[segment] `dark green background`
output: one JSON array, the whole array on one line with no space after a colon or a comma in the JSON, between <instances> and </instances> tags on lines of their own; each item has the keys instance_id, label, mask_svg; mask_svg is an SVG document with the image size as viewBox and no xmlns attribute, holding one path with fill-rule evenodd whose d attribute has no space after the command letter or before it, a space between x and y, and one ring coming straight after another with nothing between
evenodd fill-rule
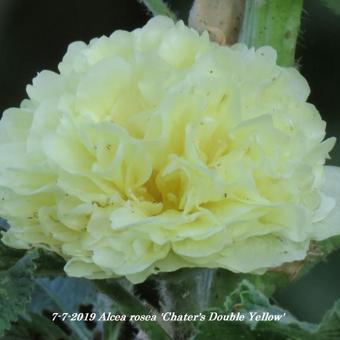
<instances>
[{"instance_id":1,"label":"dark green background","mask_svg":"<svg viewBox=\"0 0 340 340\"><path fill-rule=\"evenodd\" d=\"M25 96L25 88L39 70L46 69L55 70L69 43L76 40L88 41L94 37L110 33L116 29L126 29L130 30L143 25L148 20L148 14L136 0L97 0L93 1L79 0L60 0L56 1L36 0L0 0L0 112L11 106L17 106ZM328 135L340 137L340 85L340 18L321 5L320 0L305 0L305 9L303 14L302 27L298 45L297 58L301 71L308 81L312 89L310 101L315 104L328 124L327 129ZM300 318L307 321L318 321L326 309L330 308L335 299L340 298L340 251L330 257L328 262L320 264L301 280L276 295L278 302L292 311ZM172 0L171 5L182 18L186 19L192 0ZM340 165L340 142L332 152L331 164Z\"/></svg>"}]
</instances>

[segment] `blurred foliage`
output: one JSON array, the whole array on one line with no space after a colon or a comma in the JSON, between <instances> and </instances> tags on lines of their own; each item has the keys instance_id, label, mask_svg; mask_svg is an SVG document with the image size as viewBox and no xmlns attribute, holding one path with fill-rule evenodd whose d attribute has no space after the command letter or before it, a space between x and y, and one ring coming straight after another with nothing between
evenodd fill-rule
<instances>
[{"instance_id":1,"label":"blurred foliage","mask_svg":"<svg viewBox=\"0 0 340 340\"><path fill-rule=\"evenodd\" d=\"M226 299L223 309L211 310L205 313L207 319L212 311L222 315L237 315L238 312L245 316L244 322L236 321L220 322L216 321L206 322L199 322L197 335L192 340L215 339L229 338L234 340L249 339L268 340L266 339L277 340L335 340L340 338L340 300L336 302L332 308L326 313L319 325L312 324L299 321L287 311L279 307L272 304L266 296L259 291L250 282L243 280L238 286ZM277 320L282 316L281 321L270 321L263 322L255 320L255 313L260 319L269 317L267 313L273 316L278 316ZM254 317L251 319L250 311Z\"/></svg>"},{"instance_id":2,"label":"blurred foliage","mask_svg":"<svg viewBox=\"0 0 340 340\"><path fill-rule=\"evenodd\" d=\"M5 258L0 258L2 270L0 272L0 336L2 336L6 330L10 328L12 322L17 320L20 315L24 312L27 304L30 300L33 289L33 277L36 266L34 262L37 256L37 252L28 252L24 257L19 260L12 266L10 265L8 270L3 270L4 266L3 260L4 261L8 260Z\"/></svg>"},{"instance_id":3,"label":"blurred foliage","mask_svg":"<svg viewBox=\"0 0 340 340\"><path fill-rule=\"evenodd\" d=\"M340 15L340 4L339 0L322 0L322 1L326 7L327 7L335 14Z\"/></svg>"}]
</instances>

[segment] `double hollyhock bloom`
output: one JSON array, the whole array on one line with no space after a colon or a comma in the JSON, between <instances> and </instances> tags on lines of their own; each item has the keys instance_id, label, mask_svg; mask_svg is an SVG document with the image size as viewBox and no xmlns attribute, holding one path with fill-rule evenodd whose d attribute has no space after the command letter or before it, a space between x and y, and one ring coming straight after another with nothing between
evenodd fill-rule
<instances>
[{"instance_id":1,"label":"double hollyhock bloom","mask_svg":"<svg viewBox=\"0 0 340 340\"><path fill-rule=\"evenodd\" d=\"M71 44L59 67L59 73L42 70L27 88L29 99L25 99L18 108L11 108L4 112L0 125L0 213L12 226L3 236L3 243L16 248L43 247L62 255L67 262L65 268L68 275L93 279L124 276L133 282L141 282L151 274L175 270L184 267L221 267L236 272L251 272L260 274L283 263L302 259L306 256L311 240L321 240L340 233L340 229L325 223L334 209L335 201L327 192L328 179L337 171L323 164L335 142L334 138L325 140L325 125L315 107L306 101L309 94L308 84L296 69L276 65L276 53L270 46L255 50L240 44L228 47L210 42L207 33L200 35L180 22L176 23L164 17L155 17L143 27L132 32L116 31L109 37L94 39L88 44L77 42Z\"/></svg>"}]
</instances>

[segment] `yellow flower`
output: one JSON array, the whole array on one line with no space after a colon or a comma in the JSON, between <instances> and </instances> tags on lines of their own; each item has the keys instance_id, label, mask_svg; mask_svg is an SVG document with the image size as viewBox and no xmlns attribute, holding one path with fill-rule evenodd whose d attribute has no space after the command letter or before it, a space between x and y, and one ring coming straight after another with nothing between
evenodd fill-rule
<instances>
[{"instance_id":1,"label":"yellow flower","mask_svg":"<svg viewBox=\"0 0 340 340\"><path fill-rule=\"evenodd\" d=\"M57 73L42 70L27 88L29 99L23 101L20 107L6 110L0 124L0 195L2 199L0 213L12 226L2 239L7 245L20 248L43 247L61 254L67 261L65 271L71 276L102 278L125 276L133 282L140 282L153 273L175 270L182 267L221 267L237 272L262 273L285 262L304 259L311 240L319 240L340 233L339 226L332 228L323 221L335 204L335 200L323 193L325 159L334 144L334 137L324 141L325 125L314 106L306 102L309 92L308 84L296 69L276 66L276 53L270 46L254 50L242 45L223 47L209 41L207 33L200 35L180 22L175 24L165 17L155 17L146 26L133 32L117 31L110 36L93 39L90 43L76 42L70 45Z\"/></svg>"}]
</instances>

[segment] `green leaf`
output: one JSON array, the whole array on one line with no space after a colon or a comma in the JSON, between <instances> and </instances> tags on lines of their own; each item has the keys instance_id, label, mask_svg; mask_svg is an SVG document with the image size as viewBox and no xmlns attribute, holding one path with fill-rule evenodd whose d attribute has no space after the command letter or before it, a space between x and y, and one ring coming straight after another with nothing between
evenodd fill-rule
<instances>
[{"instance_id":1,"label":"green leaf","mask_svg":"<svg viewBox=\"0 0 340 340\"><path fill-rule=\"evenodd\" d=\"M34 339L39 339L58 340L62 339L65 340L70 338L64 331L43 315L32 314L26 318L22 318L7 332L3 338L3 340L11 340Z\"/></svg>"},{"instance_id":2,"label":"green leaf","mask_svg":"<svg viewBox=\"0 0 340 340\"><path fill-rule=\"evenodd\" d=\"M4 271L15 265L16 262L25 255L25 251L7 247L0 240L0 271Z\"/></svg>"},{"instance_id":3,"label":"green leaf","mask_svg":"<svg viewBox=\"0 0 340 340\"><path fill-rule=\"evenodd\" d=\"M273 305L265 295L256 289L256 287L247 280L243 280L233 292L227 297L223 308L209 310L204 312L208 320L212 312L222 315L230 315L239 313L245 317L245 321L204 321L197 323L197 332L192 338L193 340L216 339L224 338L236 340L242 339L247 340L265 340L269 339L276 340L336 340L340 339L340 300L336 302L332 308L327 312L319 325L299 321L287 311L278 306ZM266 317L266 313L279 316L283 315L279 321L261 321L251 320L250 313Z\"/></svg>"},{"instance_id":4,"label":"green leaf","mask_svg":"<svg viewBox=\"0 0 340 340\"><path fill-rule=\"evenodd\" d=\"M78 312L80 305L92 305L92 311L97 314L96 328L91 332L98 331L104 334L104 340L114 340L118 339L123 322L103 322L97 320L103 313L118 314L118 310L112 306L113 302L108 296L97 292L91 281L84 279L65 277L59 277L53 280L45 278L40 278L36 279L36 288L32 296L32 302L29 309L32 313L41 313L44 311L64 313L72 314ZM91 337L87 328L84 322L71 322L65 318L65 322L72 332L73 338L82 339L86 336L89 338Z\"/></svg>"},{"instance_id":5,"label":"green leaf","mask_svg":"<svg viewBox=\"0 0 340 340\"><path fill-rule=\"evenodd\" d=\"M30 305L30 311L34 313L39 313L44 310L48 310L52 312L57 309L63 312L71 313L78 312L79 305L93 304L96 299L96 294L97 294L89 280L76 278L64 277L58 277L58 278L51 280L47 278L40 278L36 279L36 287L32 296L32 302Z\"/></svg>"},{"instance_id":6,"label":"green leaf","mask_svg":"<svg viewBox=\"0 0 340 340\"><path fill-rule=\"evenodd\" d=\"M245 322L251 330L262 333L276 334L284 336L289 336L295 339L300 337L304 339L315 332L316 327L315 325L299 321L288 312L278 306L272 305L267 297L256 289L249 281L243 280L236 290L226 299L225 306L227 312L236 311L246 315L246 320ZM272 315L281 315L283 316L278 323L278 321L268 321L264 322L252 320L247 317L249 312L254 312L260 315L266 315L263 313L268 313Z\"/></svg>"},{"instance_id":7,"label":"green leaf","mask_svg":"<svg viewBox=\"0 0 340 340\"><path fill-rule=\"evenodd\" d=\"M317 333L318 336L317 339L322 340L336 340L340 339L340 300L338 300L334 305L332 309L327 312L321 322L318 328Z\"/></svg>"},{"instance_id":8,"label":"green leaf","mask_svg":"<svg viewBox=\"0 0 340 340\"><path fill-rule=\"evenodd\" d=\"M37 266L35 274L41 276L55 276L64 274L63 268L65 264L65 260L57 254L47 251L43 249L38 249L34 251L38 254L35 260L36 266ZM6 270L13 266L18 260L24 256L27 250L17 249L5 246L0 240L0 271Z\"/></svg>"},{"instance_id":9,"label":"green leaf","mask_svg":"<svg viewBox=\"0 0 340 340\"><path fill-rule=\"evenodd\" d=\"M213 273L210 290L208 306L211 308L217 308L222 307L226 296L230 294L237 286L244 277L242 274L237 274L224 269L216 269Z\"/></svg>"},{"instance_id":10,"label":"green leaf","mask_svg":"<svg viewBox=\"0 0 340 340\"><path fill-rule=\"evenodd\" d=\"M255 286L257 290L258 290L265 295L269 297L273 295L275 291L279 288L285 287L290 283L289 278L286 274L279 272L267 271L265 274L261 275L253 275L251 274L245 275L245 279L247 280Z\"/></svg>"},{"instance_id":11,"label":"green leaf","mask_svg":"<svg viewBox=\"0 0 340 340\"><path fill-rule=\"evenodd\" d=\"M0 274L0 336L3 335L4 331L10 327L12 321L16 321L20 315L24 312L26 306L30 300L32 291L34 286L33 275L36 266L34 261L37 257L37 253L33 251L34 252L29 252L7 271L1 271Z\"/></svg>"},{"instance_id":12,"label":"green leaf","mask_svg":"<svg viewBox=\"0 0 340 340\"><path fill-rule=\"evenodd\" d=\"M123 325L124 327L124 322L122 321L116 321L114 322L103 322L103 338L106 340L118 340L120 337L121 332ZM119 314L119 311L111 307L109 308L111 309L106 309L105 312L106 313L109 311L114 314Z\"/></svg>"},{"instance_id":13,"label":"green leaf","mask_svg":"<svg viewBox=\"0 0 340 340\"><path fill-rule=\"evenodd\" d=\"M64 268L65 264L65 260L60 256L55 253L43 249L39 249L38 252L39 256L36 261L37 266L36 275L39 276L50 277L61 276L65 275L63 268Z\"/></svg>"},{"instance_id":14,"label":"green leaf","mask_svg":"<svg viewBox=\"0 0 340 340\"><path fill-rule=\"evenodd\" d=\"M321 2L335 14L338 15L340 15L340 1L338 0L321 0Z\"/></svg>"},{"instance_id":15,"label":"green leaf","mask_svg":"<svg viewBox=\"0 0 340 340\"><path fill-rule=\"evenodd\" d=\"M288 339L311 339L316 329L315 325L310 324L298 321L288 312L277 306L271 304L267 296L257 290L255 286L246 280L243 280L233 292L227 297L223 309L213 310L219 314L230 315L239 313L245 317L244 321L206 321L198 324L198 331L196 335L193 339L198 340L209 338L223 338L224 334L228 334L227 338L248 340L249 339L265 340L270 339L281 340ZM279 316L280 321L259 321L251 320L251 313L265 317L267 314ZM211 311L208 311L207 317L209 317Z\"/></svg>"},{"instance_id":16,"label":"green leaf","mask_svg":"<svg viewBox=\"0 0 340 340\"><path fill-rule=\"evenodd\" d=\"M151 306L148 306L126 289L121 283L116 280L94 280L95 284L99 291L105 294L111 298L114 304L119 311L127 316L134 315L144 315L155 314L156 310L152 310ZM136 320L135 325L147 334L151 340L161 340L170 338L164 329L158 323L153 321L147 322L137 322Z\"/></svg>"},{"instance_id":17,"label":"green leaf","mask_svg":"<svg viewBox=\"0 0 340 340\"><path fill-rule=\"evenodd\" d=\"M175 20L176 18L175 14L170 10L166 3L162 0L139 0L139 2L143 3L154 16L158 15L162 15L167 16Z\"/></svg>"},{"instance_id":18,"label":"green leaf","mask_svg":"<svg viewBox=\"0 0 340 340\"><path fill-rule=\"evenodd\" d=\"M321 253L319 254L324 257L336 250L339 249L340 249L340 236L335 236L333 237L332 237L323 241L315 243L314 249L315 247L316 249L316 251Z\"/></svg>"},{"instance_id":19,"label":"green leaf","mask_svg":"<svg viewBox=\"0 0 340 340\"><path fill-rule=\"evenodd\" d=\"M212 321L204 321L198 323L198 327L195 335L191 336L191 340L221 339L244 340L261 340L256 334L252 333L249 329L244 323L240 322L213 321ZM207 320L209 317L211 312L215 312L218 314L223 314L223 310L216 309L204 313Z\"/></svg>"},{"instance_id":20,"label":"green leaf","mask_svg":"<svg viewBox=\"0 0 340 340\"><path fill-rule=\"evenodd\" d=\"M264 339L275 335L279 335L291 339L335 340L340 338L340 300L335 303L331 310L327 312L319 325L299 321L288 312L277 306L271 304L266 296L256 290L254 286L244 280L239 286L226 300L225 306L227 311L236 310L242 313L246 313L250 311L254 312L263 313L268 312L275 315L285 314L285 317L279 322L265 322L247 321L248 327L257 334L262 334Z\"/></svg>"},{"instance_id":21,"label":"green leaf","mask_svg":"<svg viewBox=\"0 0 340 340\"><path fill-rule=\"evenodd\" d=\"M237 288L241 281L246 280L250 282L261 292L267 296L271 296L275 292L277 288L286 286L289 282L289 278L286 274L277 272L271 272L269 271L262 275L244 274L236 274L224 269L218 269L214 271L212 279L208 306L211 308L219 308L223 307L225 297L232 293Z\"/></svg>"},{"instance_id":22,"label":"green leaf","mask_svg":"<svg viewBox=\"0 0 340 340\"><path fill-rule=\"evenodd\" d=\"M123 321L107 322L103 321L97 321L101 328L101 332L103 333L103 339L108 340L118 340L120 336L124 323ZM93 304L94 304L94 310L100 317L103 313L107 313L111 312L113 314L119 314L119 310L114 306L111 298L106 295L101 293L97 293L96 300Z\"/></svg>"},{"instance_id":23,"label":"green leaf","mask_svg":"<svg viewBox=\"0 0 340 340\"><path fill-rule=\"evenodd\" d=\"M104 339L107 340L118 340L120 336L121 329L124 323L120 321L116 321L118 322L105 322L104 325Z\"/></svg>"},{"instance_id":24,"label":"green leaf","mask_svg":"<svg viewBox=\"0 0 340 340\"><path fill-rule=\"evenodd\" d=\"M51 312L66 313L70 314L79 312L79 305L84 304L93 304L96 300L96 293L91 284L90 281L84 279L66 278L60 277L53 280L42 278L36 279L36 288L34 292L32 302L29 308L32 313L39 313L46 309ZM72 322L67 317L64 321L70 329L74 335L80 339L86 339L90 337L90 333L83 321L79 321Z\"/></svg>"}]
</instances>

